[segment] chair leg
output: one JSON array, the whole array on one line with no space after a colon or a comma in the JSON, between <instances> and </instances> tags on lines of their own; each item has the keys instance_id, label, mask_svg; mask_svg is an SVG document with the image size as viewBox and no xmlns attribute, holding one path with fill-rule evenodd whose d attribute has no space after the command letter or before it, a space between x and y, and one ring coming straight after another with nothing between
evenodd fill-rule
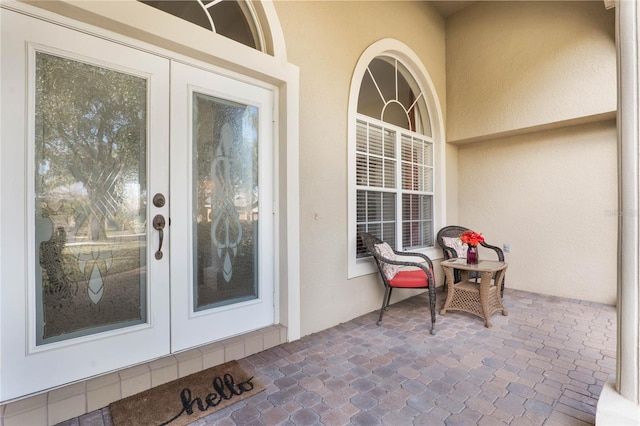
<instances>
[{"instance_id":1,"label":"chair leg","mask_svg":"<svg viewBox=\"0 0 640 426\"><path fill-rule=\"evenodd\" d=\"M391 287L389 287L388 290L388 294L386 298L386 302L385 311L388 310L390 302L390 300L393 288Z\"/></svg>"},{"instance_id":2,"label":"chair leg","mask_svg":"<svg viewBox=\"0 0 640 426\"><path fill-rule=\"evenodd\" d=\"M505 280L504 277L501 285L500 296L502 299L503 297L505 284Z\"/></svg>"},{"instance_id":3,"label":"chair leg","mask_svg":"<svg viewBox=\"0 0 640 426\"><path fill-rule=\"evenodd\" d=\"M382 320L384 312L388 307L391 291L391 287L386 287L385 289L385 293L383 297L382 305L377 323L378 327L382 324Z\"/></svg>"},{"instance_id":4,"label":"chair leg","mask_svg":"<svg viewBox=\"0 0 640 426\"><path fill-rule=\"evenodd\" d=\"M436 334L435 328L436 316L436 292L435 285L428 287L430 308L431 320L432 326L430 331L432 335Z\"/></svg>"}]
</instances>

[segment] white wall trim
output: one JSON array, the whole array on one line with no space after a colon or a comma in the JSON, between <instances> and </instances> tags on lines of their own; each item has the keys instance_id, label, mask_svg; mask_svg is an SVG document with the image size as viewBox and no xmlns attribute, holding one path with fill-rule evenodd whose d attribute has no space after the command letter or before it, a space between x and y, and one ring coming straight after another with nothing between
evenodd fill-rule
<instances>
[{"instance_id":1,"label":"white wall trim","mask_svg":"<svg viewBox=\"0 0 640 426\"><path fill-rule=\"evenodd\" d=\"M620 164L620 195L621 211L619 216L620 226L620 278L618 286L618 348L617 389L626 399L639 403L639 329L638 325L639 291L639 241L640 233L638 213L639 203L638 199L640 188L638 182L640 175L638 165L638 136L640 128L639 107L640 96L638 60L638 24L640 20L638 6L635 1L622 1L616 9L618 48L618 129Z\"/></svg>"},{"instance_id":2,"label":"white wall trim","mask_svg":"<svg viewBox=\"0 0 640 426\"><path fill-rule=\"evenodd\" d=\"M634 426L640 424L640 406L625 398L616 391L615 379L605 382L598 401L595 420L595 424L599 426L620 426L625 425Z\"/></svg>"}]
</instances>

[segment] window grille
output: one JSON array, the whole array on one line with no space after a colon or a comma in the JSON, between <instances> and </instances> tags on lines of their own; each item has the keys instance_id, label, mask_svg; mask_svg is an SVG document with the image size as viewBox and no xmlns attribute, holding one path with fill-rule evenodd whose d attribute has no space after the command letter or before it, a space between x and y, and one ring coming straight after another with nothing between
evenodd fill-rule
<instances>
[{"instance_id":1,"label":"window grille","mask_svg":"<svg viewBox=\"0 0 640 426\"><path fill-rule=\"evenodd\" d=\"M433 143L429 138L359 114L356 125L356 232L369 232L379 237L397 249L405 249L433 246ZM358 242L357 257L362 257L366 255L364 247Z\"/></svg>"},{"instance_id":2,"label":"window grille","mask_svg":"<svg viewBox=\"0 0 640 426\"><path fill-rule=\"evenodd\" d=\"M238 42L258 50L264 51L264 43L259 25L250 2L242 0L137 0L143 3L185 20Z\"/></svg>"},{"instance_id":3,"label":"window grille","mask_svg":"<svg viewBox=\"0 0 640 426\"><path fill-rule=\"evenodd\" d=\"M431 124L426 109L424 95L406 67L397 59L385 56L380 56L371 61L361 83L357 108L358 113L365 115L402 128L428 136L432 136Z\"/></svg>"}]
</instances>

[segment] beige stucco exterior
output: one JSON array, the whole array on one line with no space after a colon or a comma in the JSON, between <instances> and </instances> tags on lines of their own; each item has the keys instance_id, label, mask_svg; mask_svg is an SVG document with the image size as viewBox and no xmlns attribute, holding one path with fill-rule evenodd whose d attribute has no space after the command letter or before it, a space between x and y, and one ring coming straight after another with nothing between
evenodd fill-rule
<instances>
[{"instance_id":1,"label":"beige stucco exterior","mask_svg":"<svg viewBox=\"0 0 640 426\"><path fill-rule=\"evenodd\" d=\"M415 52L426 68L436 88L442 111L446 110L444 19L422 2L337 2L305 1L301 2L275 2L287 44L288 59L300 67L300 237L303 248L300 253L301 271L301 330L304 335L335 325L378 308L382 295L382 287L374 274L347 280L347 241L355 236L347 235L347 135L350 82L358 59L368 46L383 38L392 38L402 41Z\"/></svg>"},{"instance_id":2,"label":"beige stucco exterior","mask_svg":"<svg viewBox=\"0 0 640 426\"><path fill-rule=\"evenodd\" d=\"M452 142L471 141L543 126L557 125L570 120L583 121L600 119L603 114L613 119L616 108L616 69L614 25L614 10L606 10L602 2L593 1L579 2L542 1L538 2L476 2L449 18L446 24L447 46L447 141Z\"/></svg>"},{"instance_id":3,"label":"beige stucco exterior","mask_svg":"<svg viewBox=\"0 0 640 426\"><path fill-rule=\"evenodd\" d=\"M614 121L605 121L583 126L574 126L463 146L459 148L460 222L479 230L499 244L509 243L511 250L504 255L508 263L507 286L521 290L578 299L614 304L616 296L617 241L617 220L616 128Z\"/></svg>"},{"instance_id":4,"label":"beige stucco exterior","mask_svg":"<svg viewBox=\"0 0 640 426\"><path fill-rule=\"evenodd\" d=\"M458 146L459 223L476 229L497 245L510 244L511 251L505 255L508 262L507 286L522 290L614 304L616 297L618 199L617 183L616 106L616 66L613 10L607 11L600 2L479 2L464 9L447 20L447 141Z\"/></svg>"},{"instance_id":5,"label":"beige stucco exterior","mask_svg":"<svg viewBox=\"0 0 640 426\"><path fill-rule=\"evenodd\" d=\"M255 58L249 52L232 64L233 44L222 42L209 47L201 38L189 47L189 28L172 20L161 21L129 13L141 7L133 1L85 1L78 9L65 3L43 2L39 6L179 54L273 82L297 80L297 76L278 75L277 61L286 61L299 69L299 91L283 93L289 105L299 102L297 122L288 117L280 132L297 133L296 145L284 147L297 152L298 164L287 164L283 177L299 175L299 192L287 194L283 182L284 208L293 215L282 214L281 230L286 229L286 220L299 220L299 235L280 235L289 239L278 260L290 270L299 271L299 287L289 285L285 276L280 286L280 321L295 338L331 327L379 308L383 289L375 273L348 279L347 249L354 236L348 234L348 131L350 82L359 57L368 46L384 38L397 39L409 47L422 62L434 86L446 126L444 164L446 216L442 224L463 224L483 233L491 244L510 243L506 287L534 292L606 303L616 302L618 200L616 126L616 59L613 10L606 11L601 1L569 2L478 2L445 19L428 2L416 1L276 1L274 5L286 49L259 70L249 71ZM436 255L436 276L439 286L443 280ZM161 37L168 28L176 33L176 37ZM395 299L412 293L396 292Z\"/></svg>"},{"instance_id":6,"label":"beige stucco exterior","mask_svg":"<svg viewBox=\"0 0 640 426\"><path fill-rule=\"evenodd\" d=\"M614 15L597 2L479 2L444 20L423 3L363 2L306 2L276 2L287 45L288 58L301 69L300 145L301 297L301 334L317 331L377 308L381 294L375 275L346 280L346 227L346 136L349 78L359 55L367 46L382 37L397 38L411 47L424 63L436 87L446 119L447 132L446 163L447 224L463 224L480 230L494 244L510 243L508 286L518 289L614 304L616 290L617 194L615 109L616 99ZM384 27L365 23L386 21Z\"/></svg>"}]
</instances>

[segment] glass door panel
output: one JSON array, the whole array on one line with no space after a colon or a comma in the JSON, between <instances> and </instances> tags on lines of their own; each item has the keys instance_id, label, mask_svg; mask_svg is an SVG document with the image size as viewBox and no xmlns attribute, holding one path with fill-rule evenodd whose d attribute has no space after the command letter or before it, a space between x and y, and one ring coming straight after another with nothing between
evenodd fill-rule
<instances>
[{"instance_id":1,"label":"glass door panel","mask_svg":"<svg viewBox=\"0 0 640 426\"><path fill-rule=\"evenodd\" d=\"M171 194L172 241L175 247L190 247L188 252L171 252L172 352L248 332L274 323L274 255L275 247L273 215L273 90L233 79L177 62L172 62L171 83Z\"/></svg>"},{"instance_id":2,"label":"glass door panel","mask_svg":"<svg viewBox=\"0 0 640 426\"><path fill-rule=\"evenodd\" d=\"M196 214L193 225L194 245L194 310L198 311L232 304L258 298L258 279L257 275L259 194L258 177L258 107L228 101L204 94L193 93L193 178L194 186L193 201Z\"/></svg>"},{"instance_id":3,"label":"glass door panel","mask_svg":"<svg viewBox=\"0 0 640 426\"><path fill-rule=\"evenodd\" d=\"M141 77L41 52L36 52L35 91L35 210L36 344L40 345L143 323L147 319L146 287L146 259L147 243L145 198L147 191L146 164L147 80Z\"/></svg>"}]
</instances>

